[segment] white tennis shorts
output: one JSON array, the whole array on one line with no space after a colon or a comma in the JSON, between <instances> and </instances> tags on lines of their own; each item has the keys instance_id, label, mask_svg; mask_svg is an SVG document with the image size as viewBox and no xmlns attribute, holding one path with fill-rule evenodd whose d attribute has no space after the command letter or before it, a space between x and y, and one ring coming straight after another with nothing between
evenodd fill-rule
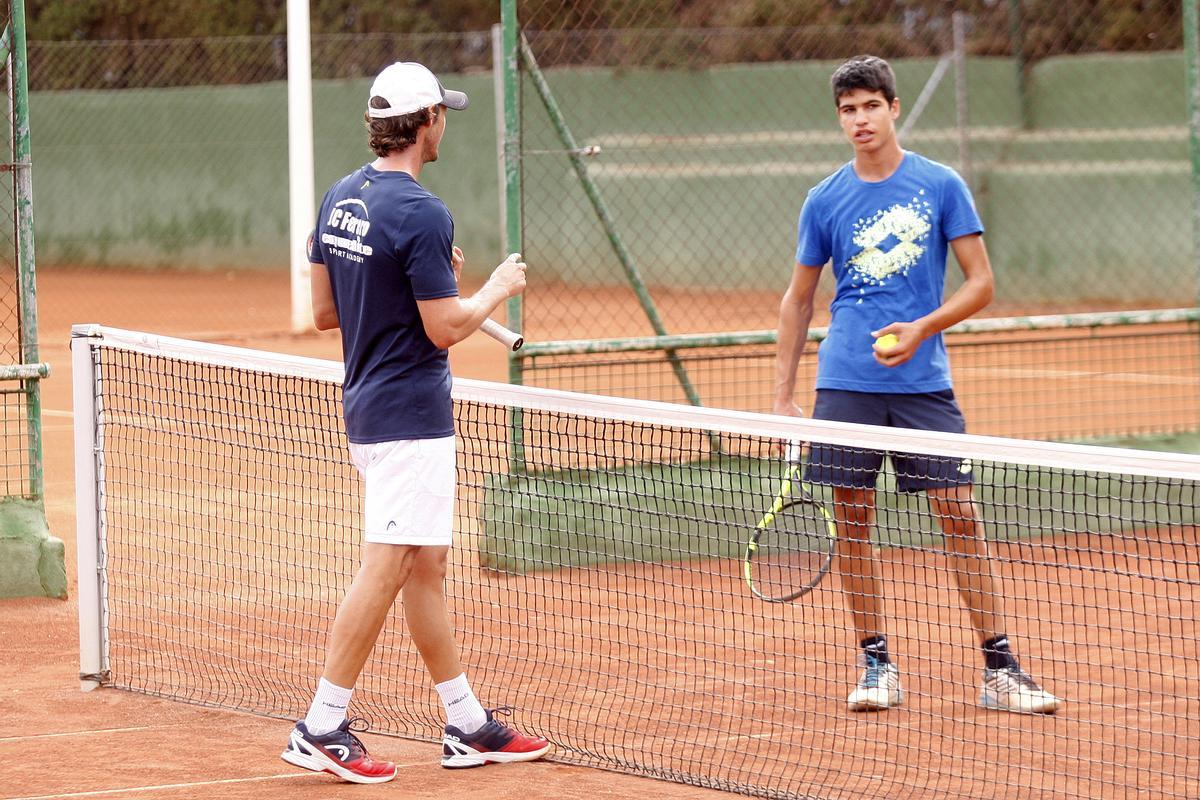
<instances>
[{"instance_id":1,"label":"white tennis shorts","mask_svg":"<svg viewBox=\"0 0 1200 800\"><path fill-rule=\"evenodd\" d=\"M456 480L455 467L455 436L445 438L405 440L366 444L350 443L351 458L364 480L364 534L367 542L404 545L449 546L452 542Z\"/></svg>"}]
</instances>

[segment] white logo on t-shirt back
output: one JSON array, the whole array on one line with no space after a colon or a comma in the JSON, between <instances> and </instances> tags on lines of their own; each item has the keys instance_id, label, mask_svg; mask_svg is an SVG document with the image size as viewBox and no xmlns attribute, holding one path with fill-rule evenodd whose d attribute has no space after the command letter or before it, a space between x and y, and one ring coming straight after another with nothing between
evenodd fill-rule
<instances>
[{"instance_id":1,"label":"white logo on t-shirt back","mask_svg":"<svg viewBox=\"0 0 1200 800\"><path fill-rule=\"evenodd\" d=\"M369 213L365 202L357 198L351 198L336 203L330 211L321 236L321 241L337 256L354 261L361 262L364 257L373 255L373 248L362 241L370 229Z\"/></svg>"}]
</instances>

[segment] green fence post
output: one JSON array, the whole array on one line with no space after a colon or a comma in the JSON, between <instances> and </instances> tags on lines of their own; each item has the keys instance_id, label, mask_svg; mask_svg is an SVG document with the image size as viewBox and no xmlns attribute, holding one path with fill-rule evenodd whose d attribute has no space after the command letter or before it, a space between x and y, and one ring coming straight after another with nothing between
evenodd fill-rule
<instances>
[{"instance_id":1,"label":"green fence post","mask_svg":"<svg viewBox=\"0 0 1200 800\"><path fill-rule=\"evenodd\" d=\"M524 254L523 238L521 136L522 132L521 85L518 44L520 34L517 13L517 0L501 0L501 46L500 59L503 106L502 125L504 178L502 187L504 207L504 248L506 253L519 252ZM509 413L510 448L509 461L510 473L524 470L524 422L522 410L514 407ZM523 298L519 296L508 299L506 311L508 327L519 333L523 332ZM509 352L509 382L522 385L524 378L523 361L517 353Z\"/></svg>"},{"instance_id":2,"label":"green fence post","mask_svg":"<svg viewBox=\"0 0 1200 800\"><path fill-rule=\"evenodd\" d=\"M1009 0L1009 11L1010 35L1016 70L1018 99L1022 129L1030 129L1032 125L1032 118L1029 100L1028 79L1028 62L1024 44L1024 19L1021 0Z\"/></svg>"},{"instance_id":3,"label":"green fence post","mask_svg":"<svg viewBox=\"0 0 1200 800\"><path fill-rule=\"evenodd\" d=\"M12 376L19 380L25 403L28 470L26 492L8 497L0 505L0 597L39 595L63 598L67 595L64 542L50 535L45 517L40 394L40 379L48 373L48 367L38 364L38 333L36 303L34 241L25 15L23 0L12 0L10 24L3 37L8 80L11 141L10 163L5 166L13 178L15 245L18 305L16 312L20 363L12 368Z\"/></svg>"},{"instance_id":4,"label":"green fence post","mask_svg":"<svg viewBox=\"0 0 1200 800\"><path fill-rule=\"evenodd\" d=\"M1200 0L1183 0L1184 41L1186 56L1186 83L1188 95L1189 143L1192 192L1192 227L1193 253L1198 285L1196 303L1200 307L1200 99L1196 96L1200 88L1200 36L1198 30L1197 4Z\"/></svg>"},{"instance_id":5,"label":"green fence post","mask_svg":"<svg viewBox=\"0 0 1200 800\"><path fill-rule=\"evenodd\" d=\"M1200 307L1200 99L1197 95L1200 90L1200 18L1197 9L1198 0L1182 0L1186 70L1186 83L1188 98L1188 116L1192 206L1192 236L1194 269L1197 279L1196 307Z\"/></svg>"},{"instance_id":6,"label":"green fence post","mask_svg":"<svg viewBox=\"0 0 1200 800\"><path fill-rule=\"evenodd\" d=\"M517 18L516 0L501 0L501 48L503 107L503 137L504 181L503 185L505 221L504 240L506 253L523 252L522 185L521 145L522 135L521 83L518 58L519 22ZM523 299L519 296L507 300L507 323L510 328L519 333L523 332ZM510 383L522 383L522 360L510 353Z\"/></svg>"},{"instance_id":7,"label":"green fence post","mask_svg":"<svg viewBox=\"0 0 1200 800\"><path fill-rule=\"evenodd\" d=\"M15 210L16 214L21 356L23 364L37 364L39 359L35 277L35 265L28 96L27 56L24 0L13 0L13 11L13 147L15 178ZM40 380L25 380L27 413L29 462L29 495L40 503L43 497L44 484L40 408Z\"/></svg>"}]
</instances>

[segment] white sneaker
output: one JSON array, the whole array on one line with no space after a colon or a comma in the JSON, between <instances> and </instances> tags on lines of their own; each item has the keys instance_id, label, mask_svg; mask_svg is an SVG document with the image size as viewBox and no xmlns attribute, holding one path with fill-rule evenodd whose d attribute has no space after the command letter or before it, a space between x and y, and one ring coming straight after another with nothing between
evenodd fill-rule
<instances>
[{"instance_id":1,"label":"white sneaker","mask_svg":"<svg viewBox=\"0 0 1200 800\"><path fill-rule=\"evenodd\" d=\"M880 662L875 656L859 653L859 664L864 668L856 686L847 699L847 705L851 711L878 711L901 705L902 699L899 671L894 664Z\"/></svg>"},{"instance_id":2,"label":"white sneaker","mask_svg":"<svg viewBox=\"0 0 1200 800\"><path fill-rule=\"evenodd\" d=\"M1015 665L1001 669L984 669L979 702L981 706L990 709L1029 714L1049 714L1055 712L1060 704L1059 699L1043 689L1026 673L1018 666Z\"/></svg>"}]
</instances>

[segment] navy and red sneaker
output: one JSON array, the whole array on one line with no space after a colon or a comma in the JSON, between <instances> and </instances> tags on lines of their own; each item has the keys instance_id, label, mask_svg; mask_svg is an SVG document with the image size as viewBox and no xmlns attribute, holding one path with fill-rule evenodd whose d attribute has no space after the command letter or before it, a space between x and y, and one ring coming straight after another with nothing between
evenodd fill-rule
<instances>
[{"instance_id":1,"label":"navy and red sneaker","mask_svg":"<svg viewBox=\"0 0 1200 800\"><path fill-rule=\"evenodd\" d=\"M328 772L347 781L357 783L380 783L392 780L396 775L395 763L373 760L355 732L366 732L366 721L360 718L346 719L336 730L319 736L309 733L304 721L297 722L290 735L287 747L280 755L283 760L293 765L317 772Z\"/></svg>"},{"instance_id":2,"label":"navy and red sneaker","mask_svg":"<svg viewBox=\"0 0 1200 800\"><path fill-rule=\"evenodd\" d=\"M494 713L508 714L511 710L508 706L486 711L487 721L477 732L467 734L453 726L447 725L444 732L442 766L446 768L464 768L482 766L489 763L504 763L535 760L543 756L550 748L550 744L545 738L526 736L493 718Z\"/></svg>"}]
</instances>

